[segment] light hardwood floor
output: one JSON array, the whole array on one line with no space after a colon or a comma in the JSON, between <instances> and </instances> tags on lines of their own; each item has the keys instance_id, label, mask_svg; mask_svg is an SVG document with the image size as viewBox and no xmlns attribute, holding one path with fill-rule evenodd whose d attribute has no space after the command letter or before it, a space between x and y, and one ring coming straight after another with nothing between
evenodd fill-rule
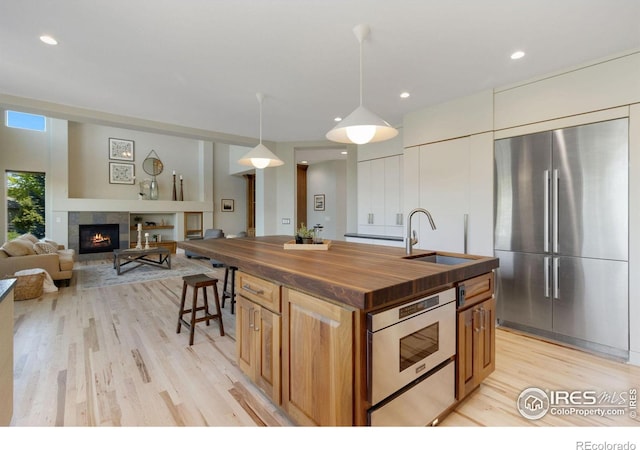
<instances>
[{"instance_id":1,"label":"light hardwood floor","mask_svg":"<svg viewBox=\"0 0 640 450\"><path fill-rule=\"evenodd\" d=\"M241 372L235 362L235 342L233 338L233 319L228 301L224 311L226 336L221 337L216 323L197 325L194 346L188 346L188 329L176 334L178 307L182 285L179 277L141 283L81 290L74 283L42 298L15 302L15 385L13 426L287 426L291 425L286 416L255 388ZM640 422L627 416L619 417L546 416L536 421L525 420L516 410L516 400L522 389L534 386L544 389L591 390L618 392L640 387L640 368L503 330L497 330L496 371L442 422L442 426L639 426ZM203 272L211 271L210 263L202 260ZM223 271L217 268L218 277L222 281Z\"/></svg>"}]
</instances>

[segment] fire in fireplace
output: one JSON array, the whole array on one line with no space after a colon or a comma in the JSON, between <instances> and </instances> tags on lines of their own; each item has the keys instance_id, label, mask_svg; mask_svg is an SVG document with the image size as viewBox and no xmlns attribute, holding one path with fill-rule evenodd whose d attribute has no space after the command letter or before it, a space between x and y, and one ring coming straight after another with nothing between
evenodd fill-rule
<instances>
[{"instance_id":1,"label":"fire in fireplace","mask_svg":"<svg viewBox=\"0 0 640 450\"><path fill-rule=\"evenodd\" d=\"M120 248L119 235L119 224L97 224L93 225L79 225L79 254L109 252Z\"/></svg>"}]
</instances>

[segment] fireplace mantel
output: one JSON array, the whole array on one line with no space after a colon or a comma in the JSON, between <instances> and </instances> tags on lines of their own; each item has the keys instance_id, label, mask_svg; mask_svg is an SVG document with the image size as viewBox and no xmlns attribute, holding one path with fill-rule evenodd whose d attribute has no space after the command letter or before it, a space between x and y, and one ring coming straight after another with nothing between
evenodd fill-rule
<instances>
[{"instance_id":1,"label":"fireplace mantel","mask_svg":"<svg viewBox=\"0 0 640 450\"><path fill-rule=\"evenodd\" d=\"M213 212L213 205L211 202L189 201L151 200L140 200L134 199L130 200L102 199L84 199L72 198L57 202L55 210L62 211L102 211L106 212L113 211L123 211L157 213L164 213L194 211Z\"/></svg>"}]
</instances>

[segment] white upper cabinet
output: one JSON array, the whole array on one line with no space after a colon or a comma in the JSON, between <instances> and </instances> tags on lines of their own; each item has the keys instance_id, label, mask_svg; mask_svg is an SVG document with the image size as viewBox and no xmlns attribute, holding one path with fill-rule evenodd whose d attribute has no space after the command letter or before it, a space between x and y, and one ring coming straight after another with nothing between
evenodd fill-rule
<instances>
[{"instance_id":1,"label":"white upper cabinet","mask_svg":"<svg viewBox=\"0 0 640 450\"><path fill-rule=\"evenodd\" d=\"M536 81L529 81L519 86L513 86L496 90L495 97L495 129L497 130L592 112L640 102L640 52L630 55L611 59L603 62L553 76L546 76Z\"/></svg>"}]
</instances>

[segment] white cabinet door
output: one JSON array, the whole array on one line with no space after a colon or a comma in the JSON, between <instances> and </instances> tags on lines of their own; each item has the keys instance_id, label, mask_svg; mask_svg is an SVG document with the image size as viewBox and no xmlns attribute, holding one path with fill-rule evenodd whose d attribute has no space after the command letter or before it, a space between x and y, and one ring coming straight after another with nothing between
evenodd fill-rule
<instances>
[{"instance_id":1,"label":"white cabinet door","mask_svg":"<svg viewBox=\"0 0 640 450\"><path fill-rule=\"evenodd\" d=\"M414 248L459 252L465 252L465 238L467 245L466 252L481 255L493 255L493 133L484 133L477 135L421 146L419 152L419 206L430 211L437 227L435 231L431 229L424 215L414 216L413 228L419 230L419 242ZM415 179L411 186L407 185L406 189L414 189ZM419 216L419 226L415 224ZM409 205L408 210L416 206ZM467 228L465 237L465 219Z\"/></svg>"},{"instance_id":2,"label":"white cabinet door","mask_svg":"<svg viewBox=\"0 0 640 450\"><path fill-rule=\"evenodd\" d=\"M385 163L385 172L384 176L385 190L384 194L385 218L385 235L390 236L403 236L403 226L404 222L402 198L403 163L401 155L389 157L384 159Z\"/></svg>"},{"instance_id":3,"label":"white cabinet door","mask_svg":"<svg viewBox=\"0 0 640 450\"><path fill-rule=\"evenodd\" d=\"M384 235L384 197L385 193L384 164L384 159L377 159L375 160L363 161L358 163L358 232L363 234Z\"/></svg>"},{"instance_id":4,"label":"white cabinet door","mask_svg":"<svg viewBox=\"0 0 640 450\"><path fill-rule=\"evenodd\" d=\"M467 137L428 145L420 146L420 206L428 210L434 219L436 230L432 230L426 217L421 214L415 215L412 229L418 229L418 243L414 248L438 250L464 253L464 222L468 207L468 200L469 150ZM419 216L419 227L414 223Z\"/></svg>"}]
</instances>

